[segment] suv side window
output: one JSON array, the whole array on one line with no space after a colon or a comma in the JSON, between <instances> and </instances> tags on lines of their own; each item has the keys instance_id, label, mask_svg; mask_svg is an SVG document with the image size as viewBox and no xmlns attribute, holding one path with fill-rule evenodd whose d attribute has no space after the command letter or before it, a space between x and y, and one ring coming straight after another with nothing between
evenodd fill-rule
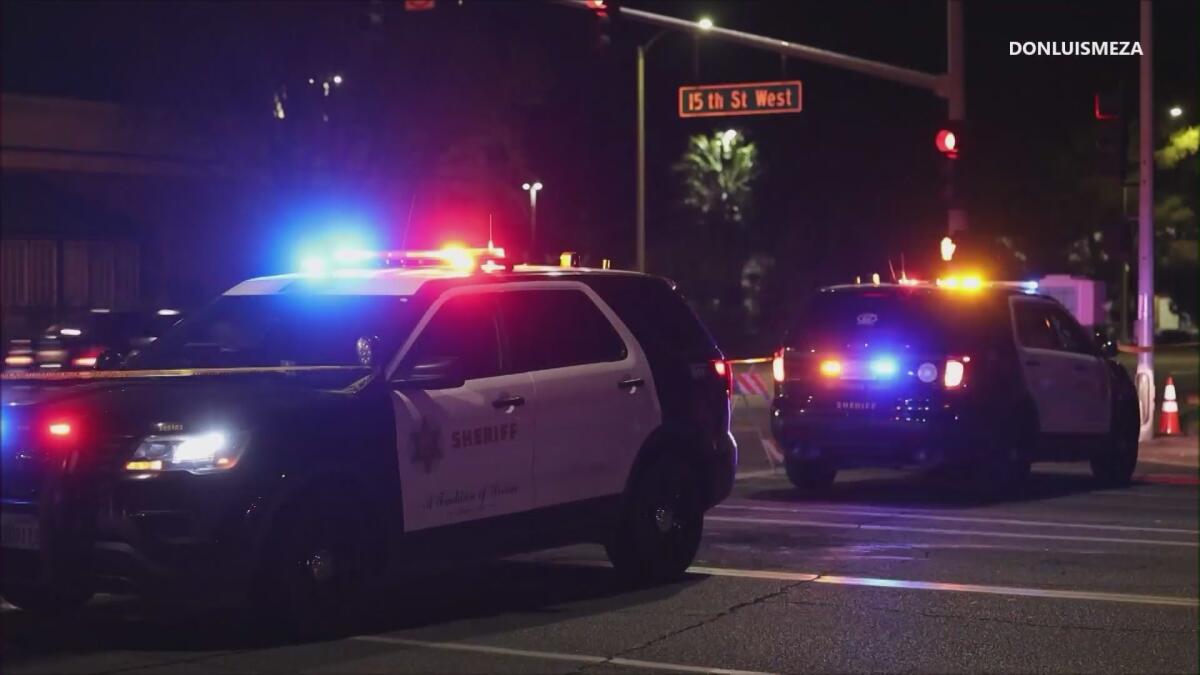
<instances>
[{"instance_id":1,"label":"suv side window","mask_svg":"<svg viewBox=\"0 0 1200 675\"><path fill-rule=\"evenodd\" d=\"M665 280L646 278L598 277L587 282L620 317L639 342L653 362L662 359L689 361L717 358L721 355L707 331L683 298Z\"/></svg>"},{"instance_id":2,"label":"suv side window","mask_svg":"<svg viewBox=\"0 0 1200 675\"><path fill-rule=\"evenodd\" d=\"M425 326L405 358L405 368L421 362L443 358L456 358L461 361L464 377L468 380L500 375L499 344L493 293L477 293L456 296L446 301Z\"/></svg>"},{"instance_id":3,"label":"suv side window","mask_svg":"<svg viewBox=\"0 0 1200 675\"><path fill-rule=\"evenodd\" d=\"M1013 311L1017 335L1020 344L1027 348L1055 350L1060 349L1057 336L1051 318L1053 308L1044 302L1018 301L1013 304Z\"/></svg>"},{"instance_id":4,"label":"suv side window","mask_svg":"<svg viewBox=\"0 0 1200 675\"><path fill-rule=\"evenodd\" d=\"M609 321L590 298L581 291L564 289L502 292L500 303L510 360L506 364L507 372L524 372L591 363L621 361L627 356L627 347Z\"/></svg>"},{"instance_id":5,"label":"suv side window","mask_svg":"<svg viewBox=\"0 0 1200 675\"><path fill-rule=\"evenodd\" d=\"M1069 313L1059 308L1053 308L1051 312L1051 320L1061 350L1079 354L1094 355L1093 344L1083 329Z\"/></svg>"}]
</instances>

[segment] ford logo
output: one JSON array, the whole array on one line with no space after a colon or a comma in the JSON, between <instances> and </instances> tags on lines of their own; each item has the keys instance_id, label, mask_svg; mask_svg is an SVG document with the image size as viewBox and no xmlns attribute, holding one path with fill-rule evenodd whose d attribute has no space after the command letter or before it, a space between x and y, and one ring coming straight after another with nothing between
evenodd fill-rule
<instances>
[{"instance_id":1,"label":"ford logo","mask_svg":"<svg viewBox=\"0 0 1200 675\"><path fill-rule=\"evenodd\" d=\"M873 313L862 313L857 316L857 324L860 326L873 326L878 320L878 316Z\"/></svg>"}]
</instances>

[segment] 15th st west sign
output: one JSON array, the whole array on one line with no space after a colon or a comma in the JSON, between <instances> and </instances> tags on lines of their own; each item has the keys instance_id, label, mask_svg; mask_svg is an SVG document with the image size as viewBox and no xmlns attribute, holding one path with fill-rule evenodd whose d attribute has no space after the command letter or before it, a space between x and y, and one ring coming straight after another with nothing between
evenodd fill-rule
<instances>
[{"instance_id":1,"label":"15th st west sign","mask_svg":"<svg viewBox=\"0 0 1200 675\"><path fill-rule=\"evenodd\" d=\"M687 86L679 87L679 117L726 116L801 112L801 81L772 82Z\"/></svg>"}]
</instances>

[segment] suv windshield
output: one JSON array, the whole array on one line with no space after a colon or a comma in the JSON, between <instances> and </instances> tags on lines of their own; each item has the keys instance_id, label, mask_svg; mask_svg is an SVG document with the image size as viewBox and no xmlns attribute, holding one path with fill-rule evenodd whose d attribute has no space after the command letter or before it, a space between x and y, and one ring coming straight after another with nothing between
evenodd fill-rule
<instances>
[{"instance_id":1,"label":"suv windshield","mask_svg":"<svg viewBox=\"0 0 1200 675\"><path fill-rule=\"evenodd\" d=\"M302 293L286 293L270 295L225 295L182 321L145 349L131 356L124 367L138 369L228 367L322 366L360 366L356 348L358 337L375 337L379 339L376 360L381 361L393 354L411 327L409 298L403 296Z\"/></svg>"}]
</instances>

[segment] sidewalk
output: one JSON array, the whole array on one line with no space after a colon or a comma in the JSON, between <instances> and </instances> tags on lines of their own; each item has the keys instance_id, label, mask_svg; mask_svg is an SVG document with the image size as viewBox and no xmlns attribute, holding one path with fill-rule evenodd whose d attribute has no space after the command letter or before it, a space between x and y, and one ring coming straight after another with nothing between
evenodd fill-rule
<instances>
[{"instance_id":1,"label":"sidewalk","mask_svg":"<svg viewBox=\"0 0 1200 675\"><path fill-rule=\"evenodd\" d=\"M1193 468L1200 467L1200 440L1195 436L1174 436L1156 438L1139 444L1139 462L1143 462Z\"/></svg>"}]
</instances>

